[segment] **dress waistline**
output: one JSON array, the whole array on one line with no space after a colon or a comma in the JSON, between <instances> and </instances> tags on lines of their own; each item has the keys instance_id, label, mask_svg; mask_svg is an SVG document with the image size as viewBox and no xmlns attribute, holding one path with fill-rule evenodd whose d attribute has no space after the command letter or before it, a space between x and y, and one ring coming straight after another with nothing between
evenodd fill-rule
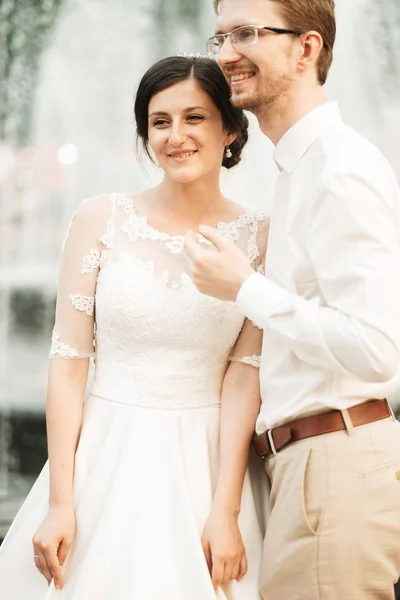
<instances>
[{"instance_id":1,"label":"dress waistline","mask_svg":"<svg viewBox=\"0 0 400 600\"><path fill-rule=\"evenodd\" d=\"M156 403L142 403L137 401L138 399L134 401L130 401L122 399L113 398L102 396L96 393L90 392L87 398L93 397L108 402L121 405L128 406L135 408L142 408L148 410L163 410L170 411L177 410L175 411L184 410L195 410L213 408L220 408L222 402L211 402L207 404L196 404L190 405L178 404L170 404L166 402L165 405L160 402Z\"/></svg>"}]
</instances>

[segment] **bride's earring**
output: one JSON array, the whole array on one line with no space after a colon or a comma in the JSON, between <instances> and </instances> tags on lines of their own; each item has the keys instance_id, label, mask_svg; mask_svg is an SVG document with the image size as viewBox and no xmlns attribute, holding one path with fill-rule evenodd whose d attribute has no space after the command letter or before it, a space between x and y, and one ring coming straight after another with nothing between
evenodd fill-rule
<instances>
[{"instance_id":1,"label":"bride's earring","mask_svg":"<svg viewBox=\"0 0 400 600\"><path fill-rule=\"evenodd\" d=\"M232 153L230 148L228 145L226 148L226 156L227 158L231 158L232 157Z\"/></svg>"}]
</instances>

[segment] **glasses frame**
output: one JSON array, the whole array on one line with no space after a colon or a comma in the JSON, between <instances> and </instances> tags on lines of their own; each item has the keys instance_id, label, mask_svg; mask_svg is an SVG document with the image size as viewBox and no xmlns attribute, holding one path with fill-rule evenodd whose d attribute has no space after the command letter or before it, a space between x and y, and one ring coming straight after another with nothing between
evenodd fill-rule
<instances>
[{"instance_id":1,"label":"glasses frame","mask_svg":"<svg viewBox=\"0 0 400 600\"><path fill-rule=\"evenodd\" d=\"M258 25L244 25L236 28L229 32L222 34L217 34L210 37L207 41L206 45L207 49L207 53L213 56L217 56L219 54L220 50L218 52L214 52L213 47L213 40L223 39L224 44L228 36L232 46L235 47L236 45L231 38L232 34L240 30L248 28L254 29L255 33L255 39L248 44L238 46L239 48L243 48L248 47L254 45L258 42L259 37L258 35L260 30L265 30L274 33L278 35L282 35L286 34L300 36L303 32L282 28ZM223 43L221 47L222 49Z\"/></svg>"}]
</instances>

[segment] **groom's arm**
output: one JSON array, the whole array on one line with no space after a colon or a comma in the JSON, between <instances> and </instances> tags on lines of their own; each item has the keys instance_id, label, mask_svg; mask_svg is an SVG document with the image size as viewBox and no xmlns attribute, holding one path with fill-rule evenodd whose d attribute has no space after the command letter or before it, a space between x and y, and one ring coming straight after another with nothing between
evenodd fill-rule
<instances>
[{"instance_id":1,"label":"groom's arm","mask_svg":"<svg viewBox=\"0 0 400 600\"><path fill-rule=\"evenodd\" d=\"M321 181L309 221L307 248L324 301L317 298L308 300L255 273L249 276L240 288L236 301L241 311L260 326L281 338L301 360L324 369L341 372L368 382L389 381L398 374L400 363L400 254L399 199L397 187L390 169L382 169L381 178L372 179L350 173L329 174Z\"/></svg>"}]
</instances>

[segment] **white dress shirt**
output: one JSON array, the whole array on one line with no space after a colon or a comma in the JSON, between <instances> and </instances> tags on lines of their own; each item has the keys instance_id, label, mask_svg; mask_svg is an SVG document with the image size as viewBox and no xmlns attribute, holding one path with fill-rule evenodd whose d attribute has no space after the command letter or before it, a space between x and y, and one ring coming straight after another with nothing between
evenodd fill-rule
<instances>
[{"instance_id":1,"label":"white dress shirt","mask_svg":"<svg viewBox=\"0 0 400 600\"><path fill-rule=\"evenodd\" d=\"M335 408L344 409L373 398L382 398L400 389L400 194L393 171L378 149L342 122L337 103L330 103L319 107L304 117L282 137L275 149L275 160L280 170L273 203L265 277L256 272L247 279L238 294L237 304L241 311L264 330L260 375L261 379L262 406L256 428L258 433L292 419Z\"/></svg>"}]
</instances>

